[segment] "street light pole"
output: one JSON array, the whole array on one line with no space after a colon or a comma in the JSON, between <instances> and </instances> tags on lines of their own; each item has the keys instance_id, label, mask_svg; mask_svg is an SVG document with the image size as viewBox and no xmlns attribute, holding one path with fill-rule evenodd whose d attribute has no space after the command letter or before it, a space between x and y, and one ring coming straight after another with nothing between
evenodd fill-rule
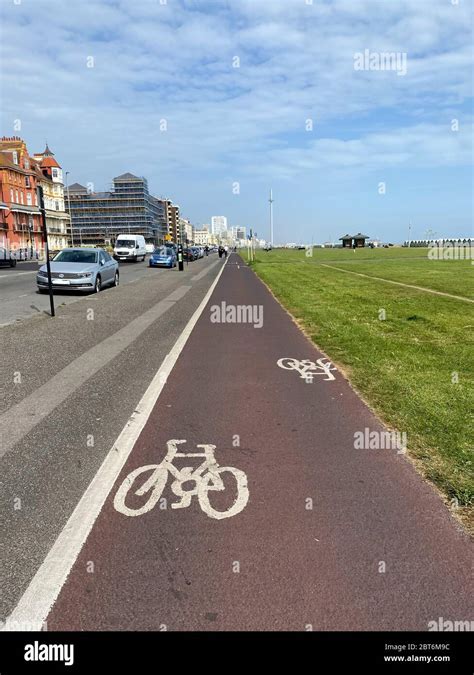
<instances>
[{"instance_id":1,"label":"street light pole","mask_svg":"<svg viewBox=\"0 0 474 675\"><path fill-rule=\"evenodd\" d=\"M74 247L73 230L71 211L70 197L69 190L68 179L69 171L66 171L65 175L66 177L66 189L67 193L68 209L70 221L71 241L71 246Z\"/></svg>"},{"instance_id":2,"label":"street light pole","mask_svg":"<svg viewBox=\"0 0 474 675\"><path fill-rule=\"evenodd\" d=\"M29 234L30 252L30 258L33 259L33 224L31 218L33 217L29 216L28 227Z\"/></svg>"},{"instance_id":3,"label":"street light pole","mask_svg":"<svg viewBox=\"0 0 474 675\"><path fill-rule=\"evenodd\" d=\"M272 189L270 189L270 197L269 201L270 207L270 235L271 243L272 249L274 244L273 223L273 201L274 203Z\"/></svg>"},{"instance_id":4,"label":"street light pole","mask_svg":"<svg viewBox=\"0 0 474 675\"><path fill-rule=\"evenodd\" d=\"M408 230L408 247L411 247L411 223L409 223Z\"/></svg>"},{"instance_id":5,"label":"street light pole","mask_svg":"<svg viewBox=\"0 0 474 675\"><path fill-rule=\"evenodd\" d=\"M37 194L38 204L41 215L43 240L45 249L47 273L51 315L53 318L55 315L54 298L53 293L49 252L48 236L44 201L43 188L39 185L37 188Z\"/></svg>"}]
</instances>

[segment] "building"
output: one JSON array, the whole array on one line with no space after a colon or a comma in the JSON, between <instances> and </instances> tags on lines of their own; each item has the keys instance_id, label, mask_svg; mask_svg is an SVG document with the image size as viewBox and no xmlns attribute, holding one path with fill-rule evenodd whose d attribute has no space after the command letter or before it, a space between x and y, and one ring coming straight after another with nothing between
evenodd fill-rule
<instances>
[{"instance_id":1,"label":"building","mask_svg":"<svg viewBox=\"0 0 474 675\"><path fill-rule=\"evenodd\" d=\"M244 227L232 227L231 232L232 234L232 238L238 242L244 240L245 242L246 238L246 228Z\"/></svg>"},{"instance_id":2,"label":"building","mask_svg":"<svg viewBox=\"0 0 474 675\"><path fill-rule=\"evenodd\" d=\"M212 234L218 237L223 235L224 232L228 230L227 222L227 218L224 216L212 216L211 221L211 230Z\"/></svg>"},{"instance_id":3,"label":"building","mask_svg":"<svg viewBox=\"0 0 474 675\"><path fill-rule=\"evenodd\" d=\"M204 228L194 230L194 241L196 245L202 246L211 245L213 236L207 227L202 227Z\"/></svg>"},{"instance_id":4,"label":"building","mask_svg":"<svg viewBox=\"0 0 474 675\"><path fill-rule=\"evenodd\" d=\"M147 180L129 173L125 173L113 179L112 190L105 192L92 192L82 185L75 183L68 188L66 198L72 222L72 237L74 245L112 245L119 234L139 234L144 236L147 242L155 245L163 243L167 233L166 216L163 201L149 195Z\"/></svg>"},{"instance_id":5,"label":"building","mask_svg":"<svg viewBox=\"0 0 474 675\"><path fill-rule=\"evenodd\" d=\"M0 141L0 206L2 215L0 221L0 245L5 248L15 253L16 257L31 257L41 255L43 250L42 222L37 197L38 174L34 161L30 156L25 143L20 137L2 137Z\"/></svg>"},{"instance_id":6,"label":"building","mask_svg":"<svg viewBox=\"0 0 474 675\"><path fill-rule=\"evenodd\" d=\"M193 227L189 220L184 218L180 218L180 236L183 238L179 241L185 241L197 243L195 241L195 232Z\"/></svg>"},{"instance_id":7,"label":"building","mask_svg":"<svg viewBox=\"0 0 474 675\"><path fill-rule=\"evenodd\" d=\"M47 230L48 234L48 241L49 249L55 251L69 246L70 220L69 214L65 210L63 175L62 169L47 144L44 152L40 154L35 153L33 165L36 171L37 177L37 183L42 186Z\"/></svg>"},{"instance_id":8,"label":"building","mask_svg":"<svg viewBox=\"0 0 474 675\"><path fill-rule=\"evenodd\" d=\"M354 248L365 247L365 241L371 237L360 233L353 235L349 235L347 234L339 238L340 241L342 241L342 248Z\"/></svg>"},{"instance_id":9,"label":"building","mask_svg":"<svg viewBox=\"0 0 474 675\"><path fill-rule=\"evenodd\" d=\"M342 247L345 248L352 248L352 236L348 234L346 234L339 238L339 239L342 243Z\"/></svg>"},{"instance_id":10,"label":"building","mask_svg":"<svg viewBox=\"0 0 474 675\"><path fill-rule=\"evenodd\" d=\"M168 241L179 242L181 233L180 228L180 206L173 204L172 200L164 199L158 200L162 203L163 207L166 226L166 237Z\"/></svg>"}]
</instances>

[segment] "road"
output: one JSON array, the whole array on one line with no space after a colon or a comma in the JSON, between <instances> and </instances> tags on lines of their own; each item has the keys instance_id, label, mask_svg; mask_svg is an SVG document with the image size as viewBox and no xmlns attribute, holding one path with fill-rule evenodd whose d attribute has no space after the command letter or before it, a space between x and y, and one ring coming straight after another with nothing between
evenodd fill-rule
<instances>
[{"instance_id":1,"label":"road","mask_svg":"<svg viewBox=\"0 0 474 675\"><path fill-rule=\"evenodd\" d=\"M6 374L24 372L23 384L12 386L0 423L3 438L1 514L6 535L0 583L3 590L0 615L15 621L46 621L49 630L427 630L430 621L472 619L471 546L433 489L420 478L404 455L394 450L363 450L354 448L354 433L363 429L385 430L339 372L333 369L241 259L232 254L224 267L216 258L193 263L185 273L164 275L157 282L148 278L62 309L58 321L34 320L2 329L6 352L14 355ZM161 463L174 438L178 452L203 454L205 445L223 472L212 461L193 478L204 457L178 457L165 469ZM321 364L313 378L302 378L297 371L278 366L278 361L291 358ZM240 323L226 321L241 306L255 307ZM88 323L84 316L89 303L97 317ZM35 336L34 348L24 347Z\"/></svg>"},{"instance_id":2,"label":"road","mask_svg":"<svg viewBox=\"0 0 474 675\"><path fill-rule=\"evenodd\" d=\"M19 262L15 268L0 267L0 327L32 316L50 311L49 296L38 292L36 286L36 272L42 263L30 262ZM134 282L156 272L156 268L151 270L147 267L148 255L147 260L136 264L130 263L120 263L121 284ZM84 298L84 294L80 293L62 292L55 289L56 306L70 304Z\"/></svg>"}]
</instances>

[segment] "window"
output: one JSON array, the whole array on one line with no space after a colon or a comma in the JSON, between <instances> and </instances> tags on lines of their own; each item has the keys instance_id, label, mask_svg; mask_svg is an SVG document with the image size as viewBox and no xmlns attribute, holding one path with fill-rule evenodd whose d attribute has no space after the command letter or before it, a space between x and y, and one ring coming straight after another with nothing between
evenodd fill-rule
<instances>
[{"instance_id":1,"label":"window","mask_svg":"<svg viewBox=\"0 0 474 675\"><path fill-rule=\"evenodd\" d=\"M27 193L27 205L31 206L32 204L32 197L31 193Z\"/></svg>"},{"instance_id":2,"label":"window","mask_svg":"<svg viewBox=\"0 0 474 675\"><path fill-rule=\"evenodd\" d=\"M56 200L55 203L55 210L59 211L60 210L59 205L59 201Z\"/></svg>"},{"instance_id":3,"label":"window","mask_svg":"<svg viewBox=\"0 0 474 675\"><path fill-rule=\"evenodd\" d=\"M96 252L84 250L85 251L71 250L62 250L55 258L55 262L66 262L86 264L92 264L97 262L97 254Z\"/></svg>"},{"instance_id":4,"label":"window","mask_svg":"<svg viewBox=\"0 0 474 675\"><path fill-rule=\"evenodd\" d=\"M53 168L52 171L53 178L57 178L58 176L58 170L55 168Z\"/></svg>"},{"instance_id":5,"label":"window","mask_svg":"<svg viewBox=\"0 0 474 675\"><path fill-rule=\"evenodd\" d=\"M18 190L15 191L16 195L16 203L19 203L19 197Z\"/></svg>"},{"instance_id":6,"label":"window","mask_svg":"<svg viewBox=\"0 0 474 675\"><path fill-rule=\"evenodd\" d=\"M13 154L13 162L16 164L18 164L18 155L17 151L13 151L12 156Z\"/></svg>"},{"instance_id":7,"label":"window","mask_svg":"<svg viewBox=\"0 0 474 675\"><path fill-rule=\"evenodd\" d=\"M10 189L10 201L13 202L14 202L14 193L13 189Z\"/></svg>"},{"instance_id":8,"label":"window","mask_svg":"<svg viewBox=\"0 0 474 675\"><path fill-rule=\"evenodd\" d=\"M21 204L24 204L24 195L22 190L20 193L20 198Z\"/></svg>"},{"instance_id":9,"label":"window","mask_svg":"<svg viewBox=\"0 0 474 675\"><path fill-rule=\"evenodd\" d=\"M28 159L25 159L24 162L24 168L28 170L30 168L30 164Z\"/></svg>"},{"instance_id":10,"label":"window","mask_svg":"<svg viewBox=\"0 0 474 675\"><path fill-rule=\"evenodd\" d=\"M30 177L29 176L25 176L25 185L27 188L31 187L30 181Z\"/></svg>"}]
</instances>

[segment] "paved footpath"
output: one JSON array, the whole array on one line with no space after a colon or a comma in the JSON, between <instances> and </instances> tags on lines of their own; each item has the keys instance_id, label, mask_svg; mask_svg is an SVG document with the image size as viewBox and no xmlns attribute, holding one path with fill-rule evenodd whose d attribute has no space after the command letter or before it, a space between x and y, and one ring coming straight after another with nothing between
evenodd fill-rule
<instances>
[{"instance_id":1,"label":"paved footpath","mask_svg":"<svg viewBox=\"0 0 474 675\"><path fill-rule=\"evenodd\" d=\"M354 433L366 429L382 431L380 424L338 371L327 370L327 363L239 256L232 255L179 357L65 581L51 577L49 590L32 585L22 606L23 617L39 592L57 599L47 616L48 630L309 630L427 630L429 621L473 619L470 597L472 560L469 540L461 533L435 491L418 476L404 455L394 450L354 450ZM228 306L256 305L255 324L259 324L263 307L263 325L215 322L222 302ZM320 361L311 383L293 369L277 365L280 359ZM208 452L208 457L170 457L170 470L162 463L168 449L183 454ZM72 540L82 526L71 522Z\"/></svg>"}]
</instances>

